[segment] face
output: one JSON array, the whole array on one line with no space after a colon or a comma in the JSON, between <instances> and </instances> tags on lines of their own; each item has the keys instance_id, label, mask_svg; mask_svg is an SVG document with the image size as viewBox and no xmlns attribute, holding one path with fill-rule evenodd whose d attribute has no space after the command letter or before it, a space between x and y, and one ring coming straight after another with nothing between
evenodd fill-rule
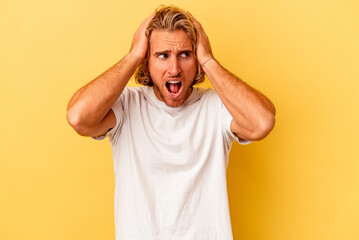
<instances>
[{"instance_id":1,"label":"face","mask_svg":"<svg viewBox=\"0 0 359 240\"><path fill-rule=\"evenodd\" d=\"M184 30L164 31L154 30L151 35L150 40L150 47L148 65L150 75L154 85L154 93L159 100L164 102L171 107L180 107L188 98L192 91L192 86L197 70L197 61L192 48L192 41Z\"/></svg>"}]
</instances>

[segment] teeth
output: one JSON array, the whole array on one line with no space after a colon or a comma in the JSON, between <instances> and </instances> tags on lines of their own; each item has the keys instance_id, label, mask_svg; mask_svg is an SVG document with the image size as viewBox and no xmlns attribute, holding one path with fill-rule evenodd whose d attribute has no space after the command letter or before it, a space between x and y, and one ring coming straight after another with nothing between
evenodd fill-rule
<instances>
[{"instance_id":1,"label":"teeth","mask_svg":"<svg viewBox=\"0 0 359 240\"><path fill-rule=\"evenodd\" d=\"M168 83L175 84L180 83L180 81L168 81Z\"/></svg>"}]
</instances>

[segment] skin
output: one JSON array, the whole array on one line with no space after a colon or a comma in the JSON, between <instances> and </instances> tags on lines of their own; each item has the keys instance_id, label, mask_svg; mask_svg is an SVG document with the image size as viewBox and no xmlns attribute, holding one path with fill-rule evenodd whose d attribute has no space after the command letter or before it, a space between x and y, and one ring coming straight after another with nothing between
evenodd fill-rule
<instances>
[{"instance_id":1,"label":"skin","mask_svg":"<svg viewBox=\"0 0 359 240\"><path fill-rule=\"evenodd\" d=\"M154 86L154 92L156 96L160 101L164 101L169 107L180 107L188 98L192 90L192 86L197 70L197 60L192 50L192 43L189 37L184 30L178 30L170 32L166 31L155 31L152 32L150 40L150 55L148 64L149 70ZM169 81L179 81L182 83L179 95L174 96L170 94L165 83Z\"/></svg>"},{"instance_id":2,"label":"skin","mask_svg":"<svg viewBox=\"0 0 359 240\"><path fill-rule=\"evenodd\" d=\"M67 120L77 133L83 136L100 136L105 134L110 129L114 127L116 123L116 118L113 112L110 108L118 98L136 69L144 59L147 51L148 40L145 34L148 24L156 13L152 13L149 17L144 20L134 34L130 50L128 54L116 64L93 80L78 90L72 97L67 106Z\"/></svg>"},{"instance_id":3,"label":"skin","mask_svg":"<svg viewBox=\"0 0 359 240\"><path fill-rule=\"evenodd\" d=\"M260 140L267 136L274 126L275 122L275 115L276 111L274 106L268 98L228 71L215 60L213 55L209 40L201 24L189 13L193 23L198 32L197 58L207 76L212 83L216 91L233 118L231 125L231 130L239 139L246 140Z\"/></svg>"},{"instance_id":4,"label":"skin","mask_svg":"<svg viewBox=\"0 0 359 240\"><path fill-rule=\"evenodd\" d=\"M155 95L160 101L164 101L168 106L175 107L181 106L189 96L192 90L191 86L195 75L197 61L201 64L204 71L213 85L216 91L233 118L231 125L231 130L238 138L246 140L259 140L267 136L274 126L275 120L275 108L269 99L221 66L214 58L208 37L200 23L188 13L197 31L198 39L196 54L197 59L192 51L191 43L187 35L181 30L171 32L163 31L154 31L151 36L150 43L149 71L153 82ZM155 12L145 19L134 35L130 51L124 58L104 73L77 91L71 99L68 105L67 119L69 123L81 136L96 136L103 135L117 123L114 113L110 108L120 95L136 69L144 59L147 51L148 41L145 32L149 23L155 14ZM182 82L182 92L174 97L169 94L165 84L169 80L178 80Z\"/></svg>"}]
</instances>

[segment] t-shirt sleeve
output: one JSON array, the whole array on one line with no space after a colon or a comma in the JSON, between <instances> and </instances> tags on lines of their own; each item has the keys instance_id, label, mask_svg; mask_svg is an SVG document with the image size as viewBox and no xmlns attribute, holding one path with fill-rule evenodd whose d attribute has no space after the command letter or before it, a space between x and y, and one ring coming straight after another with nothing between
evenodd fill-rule
<instances>
[{"instance_id":1,"label":"t-shirt sleeve","mask_svg":"<svg viewBox=\"0 0 359 240\"><path fill-rule=\"evenodd\" d=\"M115 127L112 128L104 135L93 137L92 138L96 140L102 140L106 138L107 137L111 140L113 139L115 135L119 130L121 128L124 114L123 101L123 96L126 95L127 91L126 87L125 89L121 95L115 102L111 107L111 108L114 113L116 118L116 122Z\"/></svg>"}]
</instances>

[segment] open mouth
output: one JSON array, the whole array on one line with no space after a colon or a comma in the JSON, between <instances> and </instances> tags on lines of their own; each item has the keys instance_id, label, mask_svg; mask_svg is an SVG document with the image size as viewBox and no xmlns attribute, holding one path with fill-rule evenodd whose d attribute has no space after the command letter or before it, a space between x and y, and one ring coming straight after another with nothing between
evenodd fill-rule
<instances>
[{"instance_id":1,"label":"open mouth","mask_svg":"<svg viewBox=\"0 0 359 240\"><path fill-rule=\"evenodd\" d=\"M166 87L168 91L171 95L175 97L179 95L181 93L182 87L182 82L180 81L175 80L171 80L171 81L166 82Z\"/></svg>"}]
</instances>

